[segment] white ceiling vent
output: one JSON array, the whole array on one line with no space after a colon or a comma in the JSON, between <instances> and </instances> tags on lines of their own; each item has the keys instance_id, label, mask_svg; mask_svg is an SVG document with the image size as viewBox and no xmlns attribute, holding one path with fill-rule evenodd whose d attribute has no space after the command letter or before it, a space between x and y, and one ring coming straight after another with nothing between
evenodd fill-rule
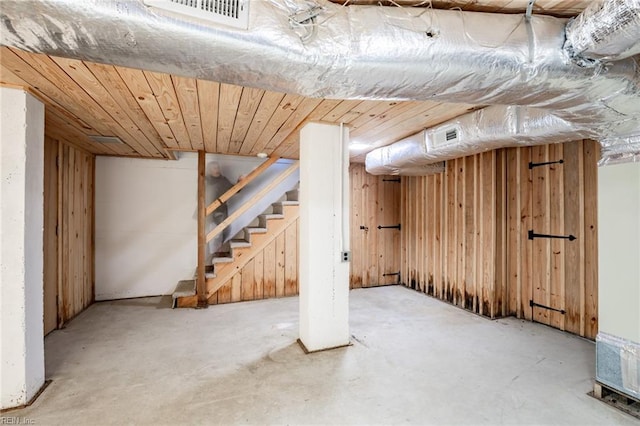
<instances>
[{"instance_id":1,"label":"white ceiling vent","mask_svg":"<svg viewBox=\"0 0 640 426\"><path fill-rule=\"evenodd\" d=\"M124 143L119 137L111 136L90 135L89 138L93 141L97 143L104 144L124 144Z\"/></svg>"},{"instance_id":2,"label":"white ceiling vent","mask_svg":"<svg viewBox=\"0 0 640 426\"><path fill-rule=\"evenodd\" d=\"M434 133L432 139L433 147L441 147L446 146L453 145L457 143L459 139L459 131L458 127L452 127L448 128L445 128Z\"/></svg>"},{"instance_id":3,"label":"white ceiling vent","mask_svg":"<svg viewBox=\"0 0 640 426\"><path fill-rule=\"evenodd\" d=\"M178 15L185 16L209 23L221 24L241 29L247 29L249 18L249 0L144 0L145 5L167 12L173 15Z\"/></svg>"}]
</instances>

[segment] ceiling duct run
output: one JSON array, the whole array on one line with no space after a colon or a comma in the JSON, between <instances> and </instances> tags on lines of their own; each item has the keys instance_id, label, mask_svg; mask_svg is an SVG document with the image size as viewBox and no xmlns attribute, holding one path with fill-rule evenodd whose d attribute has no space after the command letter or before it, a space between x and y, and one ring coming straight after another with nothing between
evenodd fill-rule
<instances>
[{"instance_id":1,"label":"ceiling duct run","mask_svg":"<svg viewBox=\"0 0 640 426\"><path fill-rule=\"evenodd\" d=\"M425 141L426 137L426 130L416 134L395 143L389 146L376 149L371 152L366 156L365 165L368 173L376 175L426 175L444 172L445 165L444 162L437 162L430 158L427 152ZM387 149L392 145L394 149Z\"/></svg>"},{"instance_id":2,"label":"ceiling duct run","mask_svg":"<svg viewBox=\"0 0 640 426\"><path fill-rule=\"evenodd\" d=\"M556 119L571 125L575 133L587 131L597 139L615 144L623 143L640 134L640 78L637 61L633 58L587 67L572 62L564 49L566 20L553 17L493 14L447 10L369 6L342 6L322 0L258 0L251 3L248 31L212 25L166 16L144 6L141 0L3 0L0 12L0 43L28 51L144 69L314 97L346 99L427 100L485 105L510 105L546 109Z\"/></svg>"},{"instance_id":3,"label":"ceiling duct run","mask_svg":"<svg viewBox=\"0 0 640 426\"><path fill-rule=\"evenodd\" d=\"M567 42L564 47L572 56L579 59L604 60L619 60L640 54L640 0L594 0L579 16L568 23L566 31Z\"/></svg>"},{"instance_id":4,"label":"ceiling duct run","mask_svg":"<svg viewBox=\"0 0 640 426\"><path fill-rule=\"evenodd\" d=\"M372 151L366 157L366 171L378 175L405 175L419 167L434 163L441 165L441 161L453 159L501 148L566 142L582 138L590 138L595 135L587 130L580 131L572 124L539 109L517 106L492 106L455 118L435 127L421 132L393 144ZM430 172L438 169L425 169Z\"/></svg>"},{"instance_id":5,"label":"ceiling duct run","mask_svg":"<svg viewBox=\"0 0 640 426\"><path fill-rule=\"evenodd\" d=\"M565 142L581 138L598 139L603 147L601 165L640 160L640 122L637 116L633 119L636 130L625 134L602 133L594 126L561 118L563 111L552 113L546 110L520 106L491 106L484 109L458 117L434 128L426 130L401 141L372 151L366 157L366 170L373 174L404 174L418 166L478 153L499 148ZM596 68L606 71L608 65L603 64L604 60L623 59L637 52L640 47L640 0L625 2L613 0L595 2L567 25L567 40L564 46L566 52L578 66ZM447 137L451 132L455 132L455 138Z\"/></svg>"}]
</instances>

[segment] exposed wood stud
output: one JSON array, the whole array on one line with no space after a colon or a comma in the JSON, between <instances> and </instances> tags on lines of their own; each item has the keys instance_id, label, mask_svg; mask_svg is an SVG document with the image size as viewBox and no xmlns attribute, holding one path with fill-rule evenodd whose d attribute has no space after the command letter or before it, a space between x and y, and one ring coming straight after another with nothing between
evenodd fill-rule
<instances>
[{"instance_id":1,"label":"exposed wood stud","mask_svg":"<svg viewBox=\"0 0 640 426\"><path fill-rule=\"evenodd\" d=\"M509 315L540 322L593 339L597 331L597 235L596 224L597 144L591 140L557 145L504 149L447 162L445 174L402 178L400 215L403 220L400 268L405 286L422 290L426 278L426 293L474 312L493 318ZM528 239L528 230L533 228L560 235L572 233L578 238L574 241L555 239ZM553 162L563 157L564 163L529 169L529 162ZM440 276L441 280L433 279L433 286L429 284L431 275ZM432 225L430 216L440 223L440 227Z\"/></svg>"},{"instance_id":2,"label":"exposed wood stud","mask_svg":"<svg viewBox=\"0 0 640 426\"><path fill-rule=\"evenodd\" d=\"M204 151L198 151L198 170L197 193L198 197L197 202L197 238L198 242L197 251L197 262L196 293L198 297L197 303L199 307L204 307L207 305L206 282L205 278L206 246L207 241L205 232L206 228L205 205L205 167L206 155Z\"/></svg>"},{"instance_id":3,"label":"exposed wood stud","mask_svg":"<svg viewBox=\"0 0 640 426\"><path fill-rule=\"evenodd\" d=\"M45 322L49 327L59 328L86 308L94 301L94 250L93 237L94 217L93 184L95 164L95 156L65 143L46 137L45 142L45 162L51 186L45 182L45 210L46 214L45 229L46 264L45 273L45 294L55 298L57 309L45 310ZM59 167L55 167L56 158L60 158ZM52 228L57 228L58 233L50 232Z\"/></svg>"}]
</instances>

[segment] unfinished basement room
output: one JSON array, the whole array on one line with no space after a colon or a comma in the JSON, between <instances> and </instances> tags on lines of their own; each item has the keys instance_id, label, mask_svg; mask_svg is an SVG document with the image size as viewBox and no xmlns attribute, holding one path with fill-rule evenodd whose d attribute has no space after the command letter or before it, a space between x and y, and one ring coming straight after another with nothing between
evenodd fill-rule
<instances>
[{"instance_id":1,"label":"unfinished basement room","mask_svg":"<svg viewBox=\"0 0 640 426\"><path fill-rule=\"evenodd\" d=\"M174 425L178 424L253 425L640 425L640 0L0 0L0 425Z\"/></svg>"}]
</instances>

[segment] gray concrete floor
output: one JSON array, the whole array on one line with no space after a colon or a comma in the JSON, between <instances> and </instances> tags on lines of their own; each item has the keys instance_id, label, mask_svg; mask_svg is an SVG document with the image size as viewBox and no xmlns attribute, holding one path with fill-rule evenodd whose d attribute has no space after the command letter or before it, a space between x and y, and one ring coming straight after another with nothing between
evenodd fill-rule
<instances>
[{"instance_id":1,"label":"gray concrete floor","mask_svg":"<svg viewBox=\"0 0 640 426\"><path fill-rule=\"evenodd\" d=\"M544 326L513 319L490 321L399 286L351 291L351 330L354 344L350 347L306 356L296 343L298 299L292 298L215 306L205 310L170 310L166 298L152 298L96 303L62 330L56 331L46 338L46 372L52 383L31 407L3 414L31 419L37 424L416 424L514 424L639 425L637 421L586 395L592 386L595 356L594 343Z\"/></svg>"}]
</instances>

